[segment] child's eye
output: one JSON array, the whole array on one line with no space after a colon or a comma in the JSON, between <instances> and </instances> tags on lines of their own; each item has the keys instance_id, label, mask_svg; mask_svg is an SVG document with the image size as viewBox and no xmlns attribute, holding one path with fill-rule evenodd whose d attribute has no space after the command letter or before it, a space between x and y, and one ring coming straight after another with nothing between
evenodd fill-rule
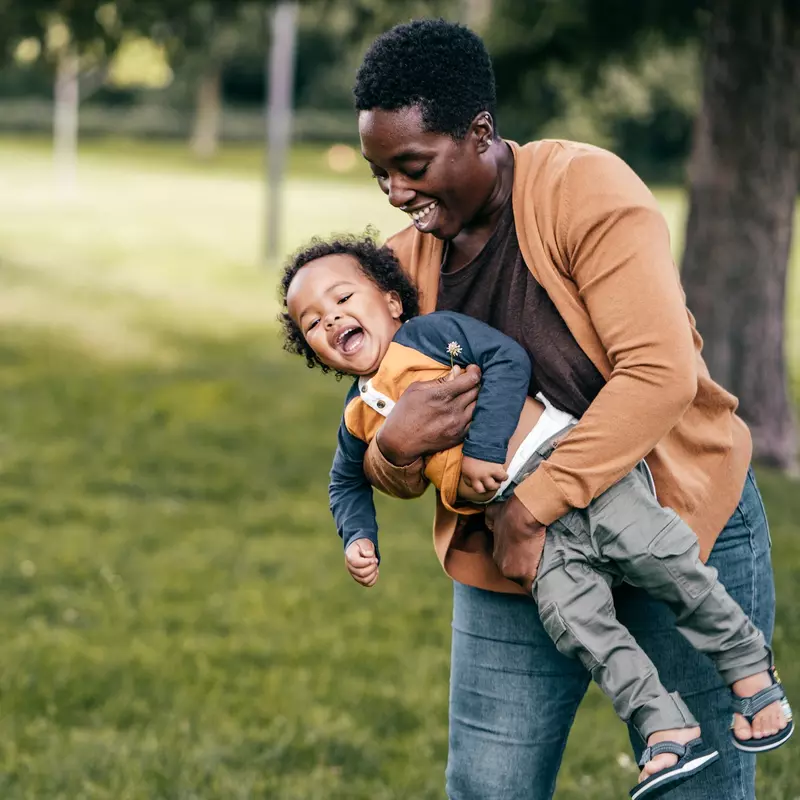
<instances>
[{"instance_id":1,"label":"child's eye","mask_svg":"<svg viewBox=\"0 0 800 800\"><path fill-rule=\"evenodd\" d=\"M352 293L351 293L339 299L338 304L342 304L344 303L352 297Z\"/></svg>"},{"instance_id":2,"label":"child's eye","mask_svg":"<svg viewBox=\"0 0 800 800\"><path fill-rule=\"evenodd\" d=\"M307 332L310 332L312 329L316 327L319 321L320 320L315 320L307 327Z\"/></svg>"}]
</instances>

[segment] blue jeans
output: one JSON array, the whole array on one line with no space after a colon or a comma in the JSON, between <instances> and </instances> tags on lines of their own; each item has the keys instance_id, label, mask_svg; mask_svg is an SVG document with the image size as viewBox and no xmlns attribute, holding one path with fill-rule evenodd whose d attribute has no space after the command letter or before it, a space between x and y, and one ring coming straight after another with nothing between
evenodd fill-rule
<instances>
[{"instance_id":1,"label":"blue jeans","mask_svg":"<svg viewBox=\"0 0 800 800\"><path fill-rule=\"evenodd\" d=\"M451 674L449 754L447 769L447 796L452 800L547 800L552 797L569 729L591 678L578 661L561 655L543 629L532 600L519 596L494 593L455 583ZM707 800L710 796L739 800L755 800L755 756L738 751L730 743L730 694L707 657L695 651L676 630L672 611L640 590L625 584L613 592L617 614L655 664L666 689L679 692L702 726L704 741L720 751L721 760L669 794L671 800ZM714 566L728 591L770 642L774 623L775 597L767 520L754 476L750 469L738 506L715 544L708 563ZM637 760L645 744L632 728L628 729Z\"/></svg>"}]
</instances>

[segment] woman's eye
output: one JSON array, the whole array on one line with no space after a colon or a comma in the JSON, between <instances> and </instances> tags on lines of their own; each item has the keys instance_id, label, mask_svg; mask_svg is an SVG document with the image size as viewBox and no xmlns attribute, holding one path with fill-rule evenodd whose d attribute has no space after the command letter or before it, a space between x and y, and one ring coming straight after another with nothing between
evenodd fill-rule
<instances>
[{"instance_id":1,"label":"woman's eye","mask_svg":"<svg viewBox=\"0 0 800 800\"><path fill-rule=\"evenodd\" d=\"M352 297L352 293L351 293L339 299L338 304L342 304L344 303Z\"/></svg>"},{"instance_id":2,"label":"woman's eye","mask_svg":"<svg viewBox=\"0 0 800 800\"><path fill-rule=\"evenodd\" d=\"M387 178L387 176L374 173L371 173L371 177L379 182L385 181Z\"/></svg>"},{"instance_id":3,"label":"woman's eye","mask_svg":"<svg viewBox=\"0 0 800 800\"><path fill-rule=\"evenodd\" d=\"M408 172L407 174L410 179L415 180L421 179L426 173L429 165L425 165L425 166L418 170Z\"/></svg>"}]
</instances>

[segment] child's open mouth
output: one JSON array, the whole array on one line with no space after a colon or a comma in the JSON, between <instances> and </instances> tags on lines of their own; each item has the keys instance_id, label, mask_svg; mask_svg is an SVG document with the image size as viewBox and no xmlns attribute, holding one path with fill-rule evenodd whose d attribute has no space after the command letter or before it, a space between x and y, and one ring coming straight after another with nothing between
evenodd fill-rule
<instances>
[{"instance_id":1,"label":"child's open mouth","mask_svg":"<svg viewBox=\"0 0 800 800\"><path fill-rule=\"evenodd\" d=\"M350 355L356 352L362 344L364 339L364 333L363 328L356 326L344 329L338 336L336 340L336 345L338 349L346 355Z\"/></svg>"}]
</instances>

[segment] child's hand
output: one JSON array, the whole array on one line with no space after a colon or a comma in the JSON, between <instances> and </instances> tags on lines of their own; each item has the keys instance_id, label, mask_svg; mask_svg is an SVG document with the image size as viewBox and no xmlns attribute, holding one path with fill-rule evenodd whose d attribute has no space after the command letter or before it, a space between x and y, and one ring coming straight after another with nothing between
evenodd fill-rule
<instances>
[{"instance_id":1,"label":"child's hand","mask_svg":"<svg viewBox=\"0 0 800 800\"><path fill-rule=\"evenodd\" d=\"M479 495L497 491L508 476L503 465L464 456L462 460L461 471L461 479L472 491Z\"/></svg>"},{"instance_id":2,"label":"child's hand","mask_svg":"<svg viewBox=\"0 0 800 800\"><path fill-rule=\"evenodd\" d=\"M363 538L350 543L345 552L345 559L347 570L356 582L367 588L372 587L377 581L379 574L378 561L373 543L369 539Z\"/></svg>"}]
</instances>

